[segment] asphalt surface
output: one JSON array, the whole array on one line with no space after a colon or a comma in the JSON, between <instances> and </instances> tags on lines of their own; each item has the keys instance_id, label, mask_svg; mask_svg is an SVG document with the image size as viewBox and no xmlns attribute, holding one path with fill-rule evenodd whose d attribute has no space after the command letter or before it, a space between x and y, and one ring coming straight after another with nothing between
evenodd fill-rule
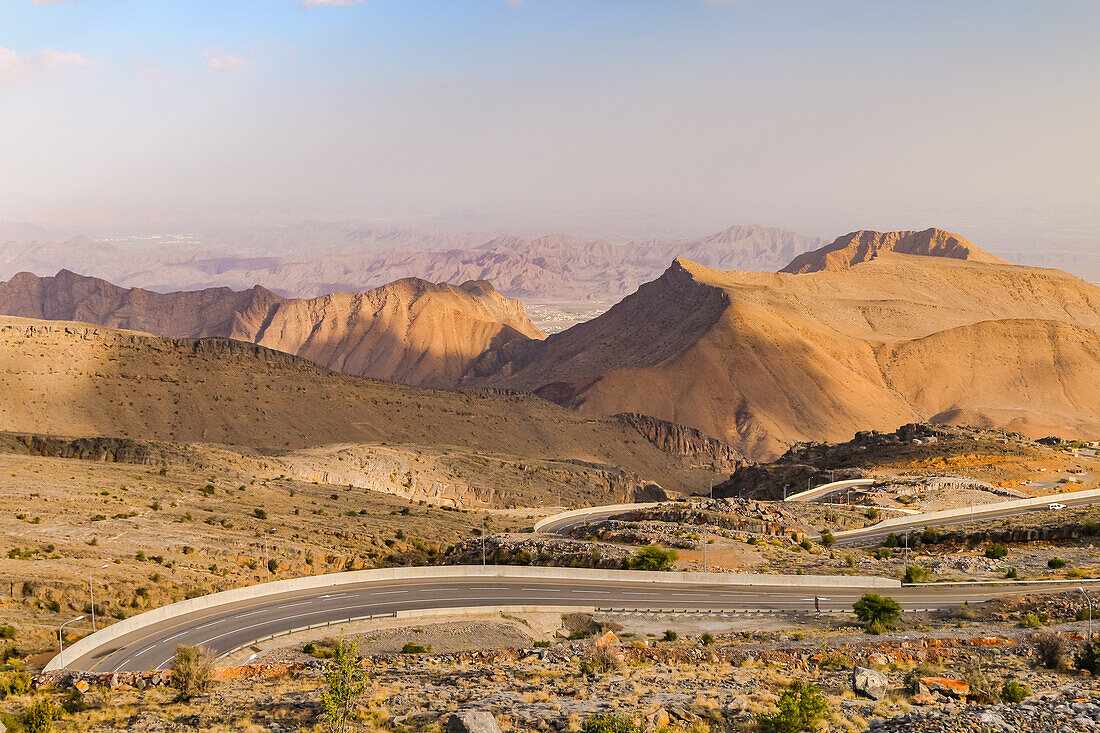
<instances>
[{"instance_id":1,"label":"asphalt surface","mask_svg":"<svg viewBox=\"0 0 1100 733\"><path fill-rule=\"evenodd\" d=\"M1050 510L1047 503L1034 506L1002 508L997 510L983 510L980 505L975 506L973 513L942 520L928 519L926 515L915 515L891 526L880 528L874 525L836 537L837 546L856 546L872 544L892 534L897 534L900 539L905 531L920 530L930 526L937 527L954 526L984 520L1015 516L1035 512L1049 512L1053 514L1061 510ZM1061 503L1067 507L1082 506L1100 502L1098 497L1073 498L1064 496L1051 496L1051 503Z\"/></svg>"},{"instance_id":2,"label":"asphalt surface","mask_svg":"<svg viewBox=\"0 0 1100 733\"><path fill-rule=\"evenodd\" d=\"M289 593L235 603L160 622L113 641L77 659L65 660L68 669L104 672L167 669L177 644L201 645L219 655L267 636L305 626L410 610L510 605L587 606L630 610L701 611L813 611L815 595L819 597L822 611L850 611L855 600L867 590L818 587L777 588L705 584L661 584L632 581L587 581L504 578L500 577L376 582ZM1066 590L1060 586L975 586L919 586L879 591L897 599L905 609L937 609L957 607L965 601L976 603L1013 594ZM729 619L732 629L740 622L736 617Z\"/></svg>"},{"instance_id":3,"label":"asphalt surface","mask_svg":"<svg viewBox=\"0 0 1100 733\"><path fill-rule=\"evenodd\" d=\"M583 517L564 518L556 521L549 522L540 529L540 533L567 535L574 527L603 520L632 510L620 506L616 508L604 509L597 507L593 507L593 513ZM639 507L652 506L654 504L643 504Z\"/></svg>"}]
</instances>

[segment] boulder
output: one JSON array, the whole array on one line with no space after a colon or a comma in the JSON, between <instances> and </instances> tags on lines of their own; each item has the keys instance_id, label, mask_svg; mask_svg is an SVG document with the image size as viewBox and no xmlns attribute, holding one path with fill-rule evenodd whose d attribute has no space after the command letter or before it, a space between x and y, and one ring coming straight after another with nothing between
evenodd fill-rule
<instances>
[{"instance_id":1,"label":"boulder","mask_svg":"<svg viewBox=\"0 0 1100 733\"><path fill-rule=\"evenodd\" d=\"M501 733L501 730L492 714L487 711L464 711L451 715L446 726L446 733Z\"/></svg>"},{"instance_id":2,"label":"boulder","mask_svg":"<svg viewBox=\"0 0 1100 733\"><path fill-rule=\"evenodd\" d=\"M668 712L663 707L646 716L647 729L658 729L665 728L671 725L671 719Z\"/></svg>"},{"instance_id":3,"label":"boulder","mask_svg":"<svg viewBox=\"0 0 1100 733\"><path fill-rule=\"evenodd\" d=\"M920 682L928 688L931 692L938 693L957 698L962 699L968 696L970 689L968 683L959 679L943 677L921 677Z\"/></svg>"},{"instance_id":4,"label":"boulder","mask_svg":"<svg viewBox=\"0 0 1100 733\"><path fill-rule=\"evenodd\" d=\"M608 631L595 641L595 647L598 649L617 646L619 642L618 638L612 631Z\"/></svg>"},{"instance_id":5,"label":"boulder","mask_svg":"<svg viewBox=\"0 0 1100 733\"><path fill-rule=\"evenodd\" d=\"M852 688L854 692L876 700L884 699L888 686L888 681L886 675L880 672L859 666L854 666L852 674Z\"/></svg>"}]
</instances>

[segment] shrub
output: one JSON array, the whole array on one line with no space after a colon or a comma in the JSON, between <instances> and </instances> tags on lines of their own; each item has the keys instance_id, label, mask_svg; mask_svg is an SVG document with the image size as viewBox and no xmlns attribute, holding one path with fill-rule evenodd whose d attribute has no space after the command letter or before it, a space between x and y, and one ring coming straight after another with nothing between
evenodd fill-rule
<instances>
[{"instance_id":1,"label":"shrub","mask_svg":"<svg viewBox=\"0 0 1100 733\"><path fill-rule=\"evenodd\" d=\"M1007 679L1003 684L1001 690L1001 697L1002 701L1015 704L1021 702L1030 695L1030 689L1013 679Z\"/></svg>"},{"instance_id":2,"label":"shrub","mask_svg":"<svg viewBox=\"0 0 1100 733\"><path fill-rule=\"evenodd\" d=\"M941 537L940 531L934 527L925 527L921 535L921 540L922 544L934 544L940 541Z\"/></svg>"},{"instance_id":3,"label":"shrub","mask_svg":"<svg viewBox=\"0 0 1100 733\"><path fill-rule=\"evenodd\" d=\"M834 534L828 529L824 529L820 532L819 543L826 549L830 549L837 543Z\"/></svg>"},{"instance_id":4,"label":"shrub","mask_svg":"<svg viewBox=\"0 0 1100 733\"><path fill-rule=\"evenodd\" d=\"M892 598L871 593L867 593L862 596L860 600L855 603L853 608L857 617L868 625L868 629L877 622L879 626L885 629L892 628L900 618L901 612L900 604Z\"/></svg>"},{"instance_id":5,"label":"shrub","mask_svg":"<svg viewBox=\"0 0 1100 733\"><path fill-rule=\"evenodd\" d=\"M75 688L71 688L66 695L62 703L62 707L68 714L75 714L83 712L87 710L87 706L84 693L80 690Z\"/></svg>"},{"instance_id":6,"label":"shrub","mask_svg":"<svg viewBox=\"0 0 1100 733\"><path fill-rule=\"evenodd\" d=\"M253 515L258 519L263 520L267 520L267 514L265 510L261 508L255 508L253 511Z\"/></svg>"},{"instance_id":7,"label":"shrub","mask_svg":"<svg viewBox=\"0 0 1100 733\"><path fill-rule=\"evenodd\" d=\"M31 679L28 673L20 670L0 675L0 699L10 695L24 695L29 693L31 689Z\"/></svg>"},{"instance_id":8,"label":"shrub","mask_svg":"<svg viewBox=\"0 0 1100 733\"><path fill-rule=\"evenodd\" d=\"M1047 561L1048 568L1053 569L1060 569L1066 567L1066 561L1058 557L1052 557Z\"/></svg>"},{"instance_id":9,"label":"shrub","mask_svg":"<svg viewBox=\"0 0 1100 733\"><path fill-rule=\"evenodd\" d=\"M669 629L664 632L661 640L667 642L675 641L678 637L678 633L673 630Z\"/></svg>"},{"instance_id":10,"label":"shrub","mask_svg":"<svg viewBox=\"0 0 1100 733\"><path fill-rule=\"evenodd\" d=\"M631 568L636 570L657 571L664 571L670 569L678 558L678 554L673 550L663 550L654 543L639 550L630 561Z\"/></svg>"},{"instance_id":11,"label":"shrub","mask_svg":"<svg viewBox=\"0 0 1100 733\"><path fill-rule=\"evenodd\" d=\"M1016 567L1005 569L1004 577L1007 579L1018 579L1018 571Z\"/></svg>"},{"instance_id":12,"label":"shrub","mask_svg":"<svg viewBox=\"0 0 1100 733\"><path fill-rule=\"evenodd\" d=\"M909 584L922 583L928 582L930 578L930 573L925 569L915 565L911 566L907 566L903 578L903 583Z\"/></svg>"},{"instance_id":13,"label":"shrub","mask_svg":"<svg viewBox=\"0 0 1100 733\"><path fill-rule=\"evenodd\" d=\"M877 558L881 560L886 560L891 558L893 554L893 550L891 548L883 546L875 550L872 554Z\"/></svg>"},{"instance_id":14,"label":"shrub","mask_svg":"<svg viewBox=\"0 0 1100 733\"><path fill-rule=\"evenodd\" d=\"M17 630L15 626L11 624L0 624L0 639L14 639L17 633Z\"/></svg>"},{"instance_id":15,"label":"shrub","mask_svg":"<svg viewBox=\"0 0 1100 733\"><path fill-rule=\"evenodd\" d=\"M50 699L41 699L24 712L21 719L22 729L28 733L48 733L52 728L53 721L61 718L61 712Z\"/></svg>"},{"instance_id":16,"label":"shrub","mask_svg":"<svg viewBox=\"0 0 1100 733\"><path fill-rule=\"evenodd\" d=\"M849 554L845 556L845 562L846 566L850 568L854 568L856 564L855 556Z\"/></svg>"},{"instance_id":17,"label":"shrub","mask_svg":"<svg viewBox=\"0 0 1100 733\"><path fill-rule=\"evenodd\" d=\"M1000 688L979 669L975 668L968 671L964 676L970 688L969 698L979 704L990 705L998 703L1000 699Z\"/></svg>"},{"instance_id":18,"label":"shrub","mask_svg":"<svg viewBox=\"0 0 1100 733\"><path fill-rule=\"evenodd\" d=\"M1003 544L997 543L993 543L986 548L985 555L988 558L997 560L1004 559L1008 554L1008 550Z\"/></svg>"},{"instance_id":19,"label":"shrub","mask_svg":"<svg viewBox=\"0 0 1100 733\"><path fill-rule=\"evenodd\" d=\"M1039 628L1043 625L1043 621L1041 617L1034 613L1026 613L1020 621L1020 626L1023 628Z\"/></svg>"},{"instance_id":20,"label":"shrub","mask_svg":"<svg viewBox=\"0 0 1100 733\"><path fill-rule=\"evenodd\" d=\"M1076 669L1087 671L1093 675L1100 673L1100 644L1090 641L1083 645L1079 651L1073 656L1073 665Z\"/></svg>"},{"instance_id":21,"label":"shrub","mask_svg":"<svg viewBox=\"0 0 1100 733\"><path fill-rule=\"evenodd\" d=\"M811 551L813 546L809 539L804 538L799 542L799 546L804 550Z\"/></svg>"},{"instance_id":22,"label":"shrub","mask_svg":"<svg viewBox=\"0 0 1100 733\"><path fill-rule=\"evenodd\" d=\"M1037 650L1040 662L1047 668L1055 670L1062 670L1068 668L1067 660L1068 652L1065 640L1058 632L1048 631L1038 635L1036 639ZM1075 656L1075 665L1077 661Z\"/></svg>"},{"instance_id":23,"label":"shrub","mask_svg":"<svg viewBox=\"0 0 1100 733\"><path fill-rule=\"evenodd\" d=\"M352 703L366 690L367 675L361 664L361 657L357 648L353 643L342 640L335 644L333 658L326 666L325 671L326 687L321 695L322 708L330 730L336 733L347 732Z\"/></svg>"},{"instance_id":24,"label":"shrub","mask_svg":"<svg viewBox=\"0 0 1100 733\"><path fill-rule=\"evenodd\" d=\"M700 638L701 643L707 646L711 645L715 643L715 639L713 635L709 633L704 633Z\"/></svg>"},{"instance_id":25,"label":"shrub","mask_svg":"<svg viewBox=\"0 0 1100 733\"><path fill-rule=\"evenodd\" d=\"M408 642L402 647L401 652L403 654L421 654L429 652L431 647L426 647L412 642Z\"/></svg>"},{"instance_id":26,"label":"shrub","mask_svg":"<svg viewBox=\"0 0 1100 733\"><path fill-rule=\"evenodd\" d=\"M547 648L551 646L551 642L546 640L536 640L533 645L536 648Z\"/></svg>"},{"instance_id":27,"label":"shrub","mask_svg":"<svg viewBox=\"0 0 1100 733\"><path fill-rule=\"evenodd\" d=\"M884 541L883 546L889 548L896 548L900 545L900 541L895 533L891 533Z\"/></svg>"},{"instance_id":28,"label":"shrub","mask_svg":"<svg viewBox=\"0 0 1100 733\"><path fill-rule=\"evenodd\" d=\"M783 692L777 704L778 710L775 714L757 714L757 722L762 728L780 733L796 733L814 730L827 712L827 701L816 686L794 681L787 690Z\"/></svg>"},{"instance_id":29,"label":"shrub","mask_svg":"<svg viewBox=\"0 0 1100 733\"><path fill-rule=\"evenodd\" d=\"M206 649L200 646L179 645L176 649L172 664L171 686L178 691L180 698L187 699L210 689L213 681L213 674L214 666L212 657Z\"/></svg>"},{"instance_id":30,"label":"shrub","mask_svg":"<svg viewBox=\"0 0 1100 733\"><path fill-rule=\"evenodd\" d=\"M628 716L612 713L592 716L584 720L581 729L581 733L640 733L644 729L635 723L633 719Z\"/></svg>"}]
</instances>

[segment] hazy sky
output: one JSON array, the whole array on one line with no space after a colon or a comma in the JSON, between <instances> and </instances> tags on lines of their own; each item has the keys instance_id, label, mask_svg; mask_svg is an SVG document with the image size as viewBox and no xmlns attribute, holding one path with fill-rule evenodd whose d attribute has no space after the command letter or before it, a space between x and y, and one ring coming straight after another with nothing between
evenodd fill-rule
<instances>
[{"instance_id":1,"label":"hazy sky","mask_svg":"<svg viewBox=\"0 0 1100 733\"><path fill-rule=\"evenodd\" d=\"M647 211L736 223L795 224L858 217L886 227L895 212L1005 212L1066 210L1095 215L1100 199L1100 1L1091 0L287 0L0 0L0 216L29 219L88 206L122 210L280 208L308 214L361 216L467 211L535 220L544 216L614 217Z\"/></svg>"}]
</instances>

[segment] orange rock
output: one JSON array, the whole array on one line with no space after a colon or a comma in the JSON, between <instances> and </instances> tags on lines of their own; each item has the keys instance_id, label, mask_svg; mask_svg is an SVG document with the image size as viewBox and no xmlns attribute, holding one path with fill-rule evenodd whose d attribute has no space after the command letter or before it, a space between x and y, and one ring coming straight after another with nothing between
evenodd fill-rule
<instances>
[{"instance_id":1,"label":"orange rock","mask_svg":"<svg viewBox=\"0 0 1100 733\"><path fill-rule=\"evenodd\" d=\"M960 698L965 698L969 693L970 689L968 683L959 679L943 677L923 677L919 679L931 692L938 692Z\"/></svg>"},{"instance_id":2,"label":"orange rock","mask_svg":"<svg viewBox=\"0 0 1100 733\"><path fill-rule=\"evenodd\" d=\"M596 648L603 648L612 645L618 644L619 641L617 636L612 631L608 631L597 639L595 643Z\"/></svg>"}]
</instances>

